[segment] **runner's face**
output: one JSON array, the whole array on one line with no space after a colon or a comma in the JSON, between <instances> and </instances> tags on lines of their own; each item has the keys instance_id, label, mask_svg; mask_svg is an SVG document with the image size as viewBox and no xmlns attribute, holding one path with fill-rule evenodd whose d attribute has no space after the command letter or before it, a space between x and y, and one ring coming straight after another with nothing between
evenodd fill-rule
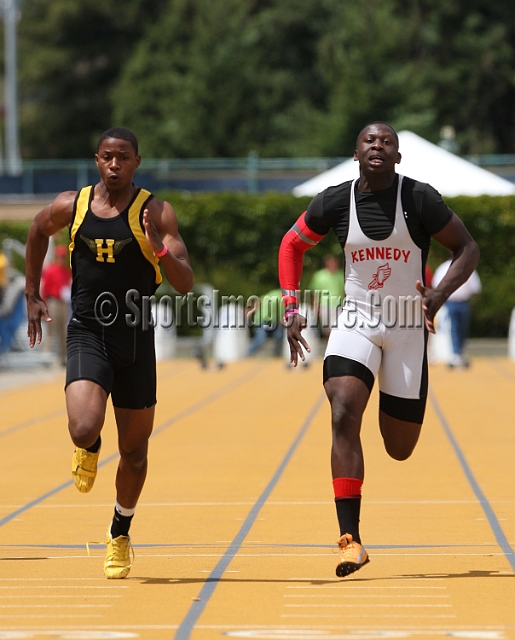
<instances>
[{"instance_id":1,"label":"runner's face","mask_svg":"<svg viewBox=\"0 0 515 640\"><path fill-rule=\"evenodd\" d=\"M133 176L140 163L141 159L136 153L131 143L125 140L109 138L102 141L97 154L95 154L95 159L101 179L110 191L118 191L132 183Z\"/></svg>"},{"instance_id":2,"label":"runner's face","mask_svg":"<svg viewBox=\"0 0 515 640\"><path fill-rule=\"evenodd\" d=\"M354 154L354 159L359 161L361 170L366 173L375 174L383 174L395 171L395 164L400 163L401 155L398 150L398 145L397 140L392 130L386 125L374 124L364 129L360 134L357 143L357 147Z\"/></svg>"}]
</instances>

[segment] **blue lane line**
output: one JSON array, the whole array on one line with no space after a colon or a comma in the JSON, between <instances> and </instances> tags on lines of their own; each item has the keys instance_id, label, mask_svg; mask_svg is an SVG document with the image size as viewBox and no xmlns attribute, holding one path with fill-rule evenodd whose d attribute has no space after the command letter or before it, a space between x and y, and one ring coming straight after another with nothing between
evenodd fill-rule
<instances>
[{"instance_id":1,"label":"blue lane line","mask_svg":"<svg viewBox=\"0 0 515 640\"><path fill-rule=\"evenodd\" d=\"M5 437L5 436L28 427L34 424L58 417L61 415L65 414L65 409L61 408L47 414L38 416L27 420L18 424L8 428L0 433L0 438Z\"/></svg>"},{"instance_id":2,"label":"blue lane line","mask_svg":"<svg viewBox=\"0 0 515 640\"><path fill-rule=\"evenodd\" d=\"M246 382L253 377L260 371L262 367L254 368L245 376L214 392L163 423L158 427L154 429L151 435L151 439L155 437L175 423L184 418L188 417L193 413L203 408L212 402Z\"/></svg>"},{"instance_id":3,"label":"blue lane line","mask_svg":"<svg viewBox=\"0 0 515 640\"><path fill-rule=\"evenodd\" d=\"M0 527L9 522L21 514L36 506L48 498L58 493L73 484L73 479L71 479L66 482L58 486L28 503L1 519L0 520ZM115 459L120 454L116 453L103 460L102 462L98 464L98 469Z\"/></svg>"},{"instance_id":4,"label":"blue lane line","mask_svg":"<svg viewBox=\"0 0 515 640\"><path fill-rule=\"evenodd\" d=\"M297 447L304 436L326 395L321 394L308 416L281 463L267 486L249 513L236 536L230 544L225 553L206 580L204 585L197 596L198 600L194 601L185 617L179 626L175 636L175 640L188 640L196 623L214 592L219 581L230 563L239 550L255 521L261 509L278 482Z\"/></svg>"},{"instance_id":5,"label":"blue lane line","mask_svg":"<svg viewBox=\"0 0 515 640\"><path fill-rule=\"evenodd\" d=\"M189 416L235 388L246 382L260 371L262 367L252 369L247 375L229 384L214 392L202 400L163 423L153 431L151 438L156 436L179 420ZM52 496L67 488L73 484L73 478L58 486L21 507L0 520L0 527L9 522L18 516ZM102 467L119 457L119 453L116 452L104 459L98 464L98 468Z\"/></svg>"},{"instance_id":6,"label":"blue lane line","mask_svg":"<svg viewBox=\"0 0 515 640\"><path fill-rule=\"evenodd\" d=\"M62 407L46 414L35 417L10 427L0 432L0 438L4 437L13 433L24 429L35 424L51 419L59 417L66 414L66 408ZM178 373L185 368L183 366L182 369L169 371L159 377L159 381Z\"/></svg>"},{"instance_id":7,"label":"blue lane line","mask_svg":"<svg viewBox=\"0 0 515 640\"><path fill-rule=\"evenodd\" d=\"M509 543L504 533L497 517L488 500L484 494L475 478L469 465L453 434L445 417L439 406L434 394L430 393L430 400L459 461L466 476L486 516L491 528L494 533L497 543L506 557L515 574L515 552Z\"/></svg>"}]
</instances>

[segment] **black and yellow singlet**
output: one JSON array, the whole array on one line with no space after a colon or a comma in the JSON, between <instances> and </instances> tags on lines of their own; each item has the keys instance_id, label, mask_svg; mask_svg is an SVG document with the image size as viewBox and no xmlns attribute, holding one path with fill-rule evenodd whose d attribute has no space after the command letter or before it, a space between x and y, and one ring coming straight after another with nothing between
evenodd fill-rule
<instances>
[{"instance_id":1,"label":"black and yellow singlet","mask_svg":"<svg viewBox=\"0 0 515 640\"><path fill-rule=\"evenodd\" d=\"M88 325L117 326L126 322L126 314L131 314L135 304L141 309L142 298L153 296L162 278L158 262L146 240L142 222L143 211L153 194L143 189L138 189L128 207L116 217L106 219L96 216L91 209L94 192L94 186L88 186L79 191L76 198L70 230L71 263L73 276L72 285L72 310L75 318ZM127 299L131 301L128 307Z\"/></svg>"}]
</instances>

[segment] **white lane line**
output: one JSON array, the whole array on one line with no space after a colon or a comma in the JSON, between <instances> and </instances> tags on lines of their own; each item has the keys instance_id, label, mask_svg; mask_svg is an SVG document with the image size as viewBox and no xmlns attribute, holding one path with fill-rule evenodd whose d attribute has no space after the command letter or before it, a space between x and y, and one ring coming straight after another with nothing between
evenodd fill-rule
<instances>
[{"instance_id":1,"label":"white lane line","mask_svg":"<svg viewBox=\"0 0 515 640\"><path fill-rule=\"evenodd\" d=\"M372 593L370 594L349 594L347 590L344 593L342 589L342 593L338 595L328 594L313 595L301 594L298 595L294 594L283 594L285 598L341 598L349 599L350 598L386 598L423 598L427 599L442 598L449 598L449 595L443 595L429 594L425 595L415 594L392 594L385 595Z\"/></svg>"},{"instance_id":2,"label":"white lane line","mask_svg":"<svg viewBox=\"0 0 515 640\"><path fill-rule=\"evenodd\" d=\"M391 589L406 590L419 589L424 590L428 589L441 590L445 590L447 586L409 586L411 585L403 586L394 585L374 586L366 586L354 585L352 590L361 589L380 589L378 590ZM287 585L286 589L317 589L315 590L324 589L341 590L341 586L323 585Z\"/></svg>"},{"instance_id":3,"label":"white lane line","mask_svg":"<svg viewBox=\"0 0 515 640\"><path fill-rule=\"evenodd\" d=\"M501 552L495 552L484 550L486 551L475 553L470 552L462 553L455 552L447 553L443 553L435 551L430 553L422 553L416 552L406 549L406 553L389 552L384 553L373 550L373 556L400 556L404 557L409 556L409 557L424 556L439 556L443 557L450 556L478 556L482 557L489 556L505 556L505 554Z\"/></svg>"},{"instance_id":4,"label":"white lane line","mask_svg":"<svg viewBox=\"0 0 515 640\"><path fill-rule=\"evenodd\" d=\"M372 615L357 613L345 612L339 616L336 614L320 614L316 613L310 614L297 614L293 615L289 614L281 614L280 618L329 618L342 617L346 619L354 617L361 619L369 618L374 619L384 618L405 619L403 618L412 619L445 619L456 618L457 616L453 614L440 614L428 613L427 615L421 614L409 614L404 615L396 614L385 614L375 613Z\"/></svg>"},{"instance_id":5,"label":"white lane line","mask_svg":"<svg viewBox=\"0 0 515 640\"><path fill-rule=\"evenodd\" d=\"M70 589L79 589L82 591L85 589L127 589L130 587L123 585L112 587L93 587L89 586L77 587L74 585L63 585L62 587L58 585L49 585L37 584L32 586L16 585L12 585L8 587L4 587L0 586L0 589L29 589L32 591L35 589L51 589L54 591L57 589L66 589L67 592ZM75 598L78 596L68 596L71 598ZM94 597L100 597L99 595ZM109 595L104 597L110 597Z\"/></svg>"},{"instance_id":6,"label":"white lane line","mask_svg":"<svg viewBox=\"0 0 515 640\"><path fill-rule=\"evenodd\" d=\"M292 633L303 637L312 629L319 633L323 631L336 631L340 633L348 631L356 632L356 626L351 624L312 624L306 623L301 625L289 624L270 625L250 624L200 624L195 627L199 630L253 630L285 633L287 637L292 637ZM467 625L426 625L422 628L410 625L401 624L395 625L395 632L403 631L408 634L425 635L435 632L439 635L449 635L461 632L459 637L465 637L484 638L493 636L479 635L483 632L507 631L515 629L514 625L495 626L489 625L480 627ZM144 625L138 624L124 625L116 624L116 631L177 630L178 624L148 624ZM51 626L43 625L33 626L26 625L22 627L11 627L10 630L37 631L76 631L76 625L57 625ZM360 635L371 634L384 632L384 627L360 625L359 630ZM104 625L95 624L87 626L89 630L98 631L113 631L113 625ZM465 636L465 632L473 632L473 636ZM447 618L450 616L438 616ZM385 637L383 633L379 637Z\"/></svg>"},{"instance_id":7,"label":"white lane line","mask_svg":"<svg viewBox=\"0 0 515 640\"><path fill-rule=\"evenodd\" d=\"M433 583L444 582L444 576L436 575L429 577L391 577L382 579L378 578L373 580L379 582L383 581L387 584L374 586L370 585L361 586L359 583L361 579L355 573L345 578L344 583L353 583L353 589L376 589L395 588L402 589L416 588L425 589L445 589L445 586L438 586ZM290 585L286 588L297 589L342 589L342 580L337 578L328 578L321 575L316 577L291 577L283 581L300 582L314 582L315 584L297 585ZM434 584L420 586L412 586L412 582L429 582ZM406 586L394 584L391 582L408 582ZM325 584L316 584L322 580Z\"/></svg>"},{"instance_id":8,"label":"white lane line","mask_svg":"<svg viewBox=\"0 0 515 640\"><path fill-rule=\"evenodd\" d=\"M181 507L238 506L247 506L255 504L255 500L248 501L220 501L147 503L138 503L138 509L143 508L158 508ZM388 505L435 505L478 504L477 499L468 499L438 500L426 499L424 500L369 500L367 504ZM68 508L112 508L112 503L90 503L86 504L74 503L61 503L57 504L38 504L33 507L39 509ZM315 505L326 506L333 503L329 500L323 500L319 501L267 501L267 506L308 506ZM490 502L497 504L513 504L515 499L497 499ZM19 508L24 505L6 505L0 504L0 509L13 510Z\"/></svg>"},{"instance_id":9,"label":"white lane line","mask_svg":"<svg viewBox=\"0 0 515 640\"><path fill-rule=\"evenodd\" d=\"M152 553L145 549L136 549L139 558L217 558L223 557L224 553L190 553L186 554L182 553ZM327 557L327 554L321 553L284 553L262 554L258 553L254 554L244 554L238 553L236 557L254 557L258 558L269 557ZM60 556L45 555L45 559L51 560L74 559L97 559L104 556L99 555L89 555L70 555ZM492 555L490 552L488 555Z\"/></svg>"},{"instance_id":10,"label":"white lane line","mask_svg":"<svg viewBox=\"0 0 515 640\"><path fill-rule=\"evenodd\" d=\"M180 557L211 557L220 558L225 554L221 552L217 553L176 553L172 551L167 553L154 553L149 549L141 548L139 549L136 547L138 557L171 557L175 558ZM240 553L236 555L239 557L255 557L259 558L266 557L327 557L328 553L288 553ZM101 557L100 553L97 555L78 554L72 555L49 555L47 554L43 557L36 556L35 560L41 560L80 559L97 558ZM16 561L21 559L19 556L18 557L4 558L5 561ZM104 550L92 548L91 550L101 552ZM492 555L489 551L488 556ZM480 556L485 554L476 554Z\"/></svg>"},{"instance_id":11,"label":"white lane line","mask_svg":"<svg viewBox=\"0 0 515 640\"><path fill-rule=\"evenodd\" d=\"M27 594L25 595L8 595L4 596L4 600L11 599L60 599L58 600L64 599L81 598L85 597L81 594L73 595L60 594L52 595L41 595ZM100 595L91 594L88 598L96 598L94 599L103 598L120 598L123 596L114 594L106 595Z\"/></svg>"},{"instance_id":12,"label":"white lane line","mask_svg":"<svg viewBox=\"0 0 515 640\"><path fill-rule=\"evenodd\" d=\"M23 582L36 581L44 582L59 581L65 582L68 581L81 582L90 581L103 582L105 585L105 578L81 577L38 577L0 577L0 582L13 581ZM122 584L119 588L125 588Z\"/></svg>"},{"instance_id":13,"label":"white lane line","mask_svg":"<svg viewBox=\"0 0 515 640\"><path fill-rule=\"evenodd\" d=\"M384 604L380 603L376 604L366 603L361 604L353 602L348 604L345 603L329 604L318 603L314 604L307 603L299 604L284 604L285 607L294 608L305 608L309 607L324 608L354 608L362 606L369 608L423 608L452 608L452 604L447 604L439 603L435 604L423 603L412 603L414 604L406 603L400 604L386 603Z\"/></svg>"},{"instance_id":14,"label":"white lane line","mask_svg":"<svg viewBox=\"0 0 515 640\"><path fill-rule=\"evenodd\" d=\"M14 608L54 608L57 606L60 608L71 608L75 609L80 608L109 608L113 605L107 604L64 604L60 605L42 604L24 605L12 604L8 605L0 604L0 608L4 609L7 608L11 609Z\"/></svg>"},{"instance_id":15,"label":"white lane line","mask_svg":"<svg viewBox=\"0 0 515 640\"><path fill-rule=\"evenodd\" d=\"M466 557L505 556L502 552L485 551L479 552L439 552L435 551L425 553L415 552L408 549L403 553L393 552L389 551L385 552L380 552L374 551L373 557L390 557L394 556L407 557ZM335 555L328 552L292 552L270 553L261 552L259 553L247 553L238 553L236 557L255 557L259 558L268 557L323 557L327 558ZM151 549L143 547L139 548L135 545L139 557L221 557L224 553L177 553L172 550L167 553L152 553ZM74 559L93 558L96 556L84 554L76 555L45 555L44 559ZM15 560L20 559L14 557L7 560ZM93 548L92 550L102 551L102 549L97 549ZM318 576L318 580L323 579Z\"/></svg>"},{"instance_id":16,"label":"white lane line","mask_svg":"<svg viewBox=\"0 0 515 640\"><path fill-rule=\"evenodd\" d=\"M0 584L0 589L7 589L11 590L16 589L28 589L32 590L37 589L51 589L55 591L57 589L80 589L81 591L85 589L107 589L111 590L124 589L128 589L128 586L92 586L84 585L86 586L64 585L33 585L29 586L25 585L21 585L1 586ZM75 596L68 596L71 597L77 597ZM94 597L99 597L97 596L91 596Z\"/></svg>"},{"instance_id":17,"label":"white lane line","mask_svg":"<svg viewBox=\"0 0 515 640\"><path fill-rule=\"evenodd\" d=\"M368 626L360 625L358 630L355 625L347 625L339 623L336 625L320 624L314 625L305 624L299 625L292 624L271 626L259 625L203 625L197 625L197 629L205 630L210 629L227 631L228 629L267 632L272 634L265 637L277 637L280 633L282 638L315 637L319 636L328 640L327 636L322 635L323 632L332 631L339 632L337 637L346 632L353 632L357 637L373 635L379 638L392 637L386 634L404 632L401 637L407 637L411 635L427 635L435 633L445 636L453 635L461 632L458 637L481 638L497 638L502 636L485 635L489 632L504 631L514 629L513 625L509 626L483 626L479 627L475 626L445 625L441 624L437 626L427 625L422 629L418 626L397 624L394 629L386 629L382 626ZM308 632L315 630L316 635ZM137 630L142 627L133 627ZM230 632L226 635L233 636ZM247 635L243 637L253 637Z\"/></svg>"},{"instance_id":18,"label":"white lane line","mask_svg":"<svg viewBox=\"0 0 515 640\"><path fill-rule=\"evenodd\" d=\"M79 614L51 614L52 619L80 619L104 618L105 616L101 615L91 614ZM0 619L16 619L20 618L24 620L29 619L48 619L50 615L30 615L26 614L12 615L6 615L0 614Z\"/></svg>"},{"instance_id":19,"label":"white lane line","mask_svg":"<svg viewBox=\"0 0 515 640\"><path fill-rule=\"evenodd\" d=\"M240 571L238 570L227 570L223 573L240 573ZM196 572L205 573L211 573L212 570L199 570Z\"/></svg>"},{"instance_id":20,"label":"white lane line","mask_svg":"<svg viewBox=\"0 0 515 640\"><path fill-rule=\"evenodd\" d=\"M235 557L254 557L258 558L269 557L327 557L327 554L323 553L268 553L264 554L260 553L251 554L247 553L238 553ZM173 553L163 554L141 553L145 550L139 550L138 556L145 557L171 557L175 558L180 557L221 557L225 554L203 554L199 553L189 554L181 554Z\"/></svg>"},{"instance_id":21,"label":"white lane line","mask_svg":"<svg viewBox=\"0 0 515 640\"><path fill-rule=\"evenodd\" d=\"M401 545L386 543L378 543L367 545L375 554L381 550L390 552L398 550L413 551L424 549L436 550L443 549L456 549L468 547L496 548L498 545L494 542L476 542L472 543L464 542L463 543L435 544L430 543L408 544ZM241 549L294 548L322 548L334 554L338 551L336 545L325 542L293 543L277 542L245 541ZM216 543L210 542L182 542L150 543L136 542L133 546L140 550L159 548L186 548L190 549L203 548L215 549L226 548L231 541L216 541ZM0 544L0 549L25 550L54 549L63 551L73 549L80 550L86 546L85 542L70 544L49 542L38 544L24 543L18 544ZM105 547L105 542L88 542L89 546L93 548L100 547Z\"/></svg>"},{"instance_id":22,"label":"white lane line","mask_svg":"<svg viewBox=\"0 0 515 640\"><path fill-rule=\"evenodd\" d=\"M36 560L62 560L92 558L95 556L90 556L86 554L84 555L80 554L74 555L57 555L59 556L45 554L45 556L43 557L38 556L33 559ZM13 557L11 558L4 558L4 561L8 562L11 561L16 561L28 558L26 557Z\"/></svg>"}]
</instances>

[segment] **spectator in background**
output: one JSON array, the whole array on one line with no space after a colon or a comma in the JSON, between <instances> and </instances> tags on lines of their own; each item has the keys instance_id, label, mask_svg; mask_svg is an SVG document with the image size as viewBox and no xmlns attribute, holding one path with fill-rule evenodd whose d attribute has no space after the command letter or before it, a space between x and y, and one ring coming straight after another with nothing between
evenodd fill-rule
<instances>
[{"instance_id":1,"label":"spectator in background","mask_svg":"<svg viewBox=\"0 0 515 640\"><path fill-rule=\"evenodd\" d=\"M11 268L9 258L0 250L0 353L7 352L12 349L15 341L17 332L25 317L23 294L24 284L24 277L14 269Z\"/></svg>"},{"instance_id":2,"label":"spectator in background","mask_svg":"<svg viewBox=\"0 0 515 640\"><path fill-rule=\"evenodd\" d=\"M340 267L339 259L333 255L327 255L324 260L324 268L316 272L313 276L310 283L309 288L312 292L314 305L314 311L318 321L322 336L327 339L332 328L336 326L338 314L342 304L344 285L344 276L343 271Z\"/></svg>"},{"instance_id":3,"label":"spectator in background","mask_svg":"<svg viewBox=\"0 0 515 640\"><path fill-rule=\"evenodd\" d=\"M65 245L56 245L54 252L54 260L42 271L42 296L46 302L52 322L48 324L48 339L45 349L55 351L58 355L60 363L64 366L66 362L66 342L67 326L70 316L71 280L71 270L69 265L68 250Z\"/></svg>"},{"instance_id":4,"label":"spectator in background","mask_svg":"<svg viewBox=\"0 0 515 640\"><path fill-rule=\"evenodd\" d=\"M251 320L251 324L254 328L254 335L249 348L248 355L254 355L263 345L269 336L273 337L274 341L274 356L281 356L283 333L283 326L281 320L283 308L281 289L275 289L263 295L260 299L255 298L254 303L247 311L247 317Z\"/></svg>"},{"instance_id":5,"label":"spectator in background","mask_svg":"<svg viewBox=\"0 0 515 640\"><path fill-rule=\"evenodd\" d=\"M464 352L468 331L470 319L470 298L475 295L481 292L482 287L477 271L473 272L466 282L453 292L446 301L445 306L449 315L452 347L452 357L448 364L450 368L459 367L468 367L469 363L464 356ZM453 260L449 259L437 268L433 277L432 286L436 288L439 284L447 272Z\"/></svg>"},{"instance_id":6,"label":"spectator in background","mask_svg":"<svg viewBox=\"0 0 515 640\"><path fill-rule=\"evenodd\" d=\"M6 289L8 284L8 260L6 255L0 250L0 304L1 304Z\"/></svg>"}]
</instances>

